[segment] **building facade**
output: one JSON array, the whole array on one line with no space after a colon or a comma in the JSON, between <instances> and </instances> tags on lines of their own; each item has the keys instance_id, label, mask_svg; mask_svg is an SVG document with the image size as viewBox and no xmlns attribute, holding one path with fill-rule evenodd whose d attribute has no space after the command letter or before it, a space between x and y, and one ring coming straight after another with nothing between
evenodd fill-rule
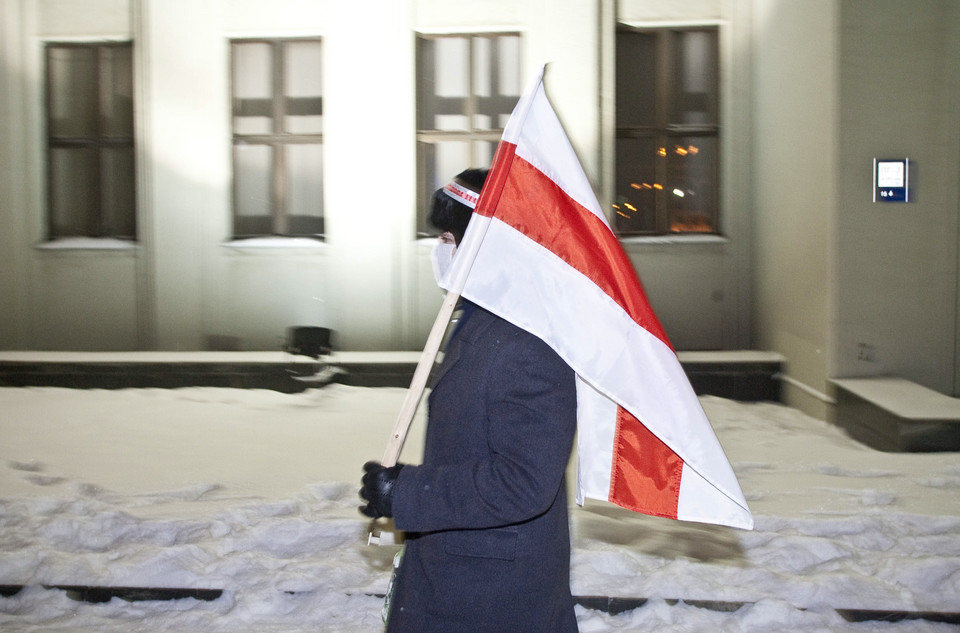
<instances>
[{"instance_id":1,"label":"building facade","mask_svg":"<svg viewBox=\"0 0 960 633\"><path fill-rule=\"evenodd\" d=\"M423 42L432 38L473 38L515 46L511 82L524 84L547 63L546 90L612 223L621 201L618 168L630 131L625 131L623 98L632 72L618 47L622 33L699 30L715 34L717 69L710 104L687 108L715 112L715 120L666 124L664 139L716 136L712 223L705 229L623 233L623 242L675 347L687 350L768 349L787 357L787 398L817 415L828 413L830 377L893 373L951 395L960 391L957 367L960 134L960 11L951 0L702 0L681 3L664 0L375 0L359 3L312 0L0 0L0 73L0 350L280 350L287 326L332 327L339 350L415 350L423 344L441 303L428 260L433 240L419 233L430 143L455 139L444 129L424 130ZM871 201L871 160L901 156L916 164L916 202L886 206ZM76 75L91 45L96 110L85 114L57 105L64 90L82 93L88 85ZM97 154L99 207L73 177L89 167L77 157L89 150ZM471 143L482 144L499 126L494 119ZM77 131L84 120L100 122L93 137ZM268 132L270 116L284 121L281 135ZM296 64L320 68L317 76L296 71ZM483 153L463 153L464 161L483 161ZM129 169L108 172L111 159Z\"/></svg>"}]
</instances>

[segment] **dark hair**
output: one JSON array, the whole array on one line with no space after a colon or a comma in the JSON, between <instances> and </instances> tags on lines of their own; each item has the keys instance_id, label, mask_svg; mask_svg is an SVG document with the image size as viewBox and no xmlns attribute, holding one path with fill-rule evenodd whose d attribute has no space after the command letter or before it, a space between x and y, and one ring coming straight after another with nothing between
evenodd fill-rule
<instances>
[{"instance_id":1,"label":"dark hair","mask_svg":"<svg viewBox=\"0 0 960 633\"><path fill-rule=\"evenodd\" d=\"M431 208L427 218L429 223L440 231L452 233L457 244L461 242L472 213L472 209L448 195L440 188L433 193L431 201ZM479 194L487 177L488 170L472 168L464 171L457 175L454 180L471 190Z\"/></svg>"}]
</instances>

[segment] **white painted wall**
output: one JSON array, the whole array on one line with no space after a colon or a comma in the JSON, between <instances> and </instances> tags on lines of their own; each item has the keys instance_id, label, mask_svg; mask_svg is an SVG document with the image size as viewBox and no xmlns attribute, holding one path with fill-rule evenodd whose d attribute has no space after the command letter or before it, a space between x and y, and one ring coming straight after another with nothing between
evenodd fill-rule
<instances>
[{"instance_id":1,"label":"white painted wall","mask_svg":"<svg viewBox=\"0 0 960 633\"><path fill-rule=\"evenodd\" d=\"M25 283L29 270L27 259L30 235L26 220L26 211L28 207L28 170L23 152L27 145L27 137L24 123L26 116L23 95L25 59L21 25L23 20L19 2L0 2L0 87L0 158L0 309L0 347L9 348L24 344L29 339L26 327L29 284Z\"/></svg>"},{"instance_id":2,"label":"white painted wall","mask_svg":"<svg viewBox=\"0 0 960 633\"><path fill-rule=\"evenodd\" d=\"M958 261L960 225L960 6L952 0L925 0L909 3L887 0L754 0L754 270L756 346L777 351L790 359L786 373L787 399L814 414L829 417L829 378L895 374L952 396L960 393L958 377ZM872 159L910 157L917 201L909 204L872 203Z\"/></svg>"},{"instance_id":3,"label":"white painted wall","mask_svg":"<svg viewBox=\"0 0 960 633\"><path fill-rule=\"evenodd\" d=\"M788 358L786 391L789 401L816 415L826 415L825 393L831 352L829 322L833 303L833 241L836 210L838 102L838 20L835 0L809 0L802 3L785 0L756 0L754 4L754 85L768 87L754 93L753 113L755 117L754 158L755 309L756 341L759 347L778 351Z\"/></svg>"},{"instance_id":4,"label":"white painted wall","mask_svg":"<svg viewBox=\"0 0 960 633\"><path fill-rule=\"evenodd\" d=\"M721 191L722 201L721 236L689 236L624 239L623 244L641 278L650 300L674 346L679 349L738 349L751 347L751 295L752 203L750 189L752 144L751 93L751 10L749 0L699 0L692 2L676 2L669 0L619 0L617 17L620 22L638 26L657 26L711 24L720 28L721 66ZM613 65L611 61L605 66L604 89L612 93ZM613 120L607 120L605 130L606 146L613 147ZM608 182L603 193L607 202L613 198L612 183ZM613 172L613 158L608 154L604 168Z\"/></svg>"},{"instance_id":5,"label":"white painted wall","mask_svg":"<svg viewBox=\"0 0 960 633\"><path fill-rule=\"evenodd\" d=\"M138 345L138 250L101 243L91 250L85 242L66 249L41 249L45 233L44 158L42 43L46 40L128 39L130 35L130 13L126 2L99 0L93 6L59 0L20 2L6 1L0 3L3 33L3 126L0 130L0 199L3 242L0 321L0 345L8 348L61 349L135 349Z\"/></svg>"},{"instance_id":6,"label":"white painted wall","mask_svg":"<svg viewBox=\"0 0 960 633\"><path fill-rule=\"evenodd\" d=\"M946 394L960 395L957 373L958 347L958 233L960 222L960 4L951 0L919 0L909 3L886 0L870 2L843 0L841 6L839 169L837 244L838 249L835 375L842 377L888 374L899 375ZM906 204L871 203L871 160L875 158L908 157L913 161L912 176L917 202Z\"/></svg>"},{"instance_id":7,"label":"white painted wall","mask_svg":"<svg viewBox=\"0 0 960 633\"><path fill-rule=\"evenodd\" d=\"M230 345L243 349L276 349L287 325L322 325L334 328L343 349L419 349L441 302L427 262L431 243L414 241L414 33L517 29L523 34L525 67L529 75L547 63L546 89L604 205L612 196L612 37L615 21L676 23L704 21L721 24L724 61L724 234L721 238L630 240L625 245L674 344L683 350L750 347L751 124L751 0L705 0L693 3L585 0L381 0L364 3L291 0L0 0L4 18L4 72L12 87L4 96L3 201L11 211L2 221L4 279L0 347L38 349L197 349ZM43 249L43 155L41 53L44 39L132 38L136 41L138 164L141 242L134 250ZM230 244L230 139L227 40L254 35L320 35L324 42L327 243ZM69 334L62 322L76 317Z\"/></svg>"},{"instance_id":8,"label":"white painted wall","mask_svg":"<svg viewBox=\"0 0 960 633\"><path fill-rule=\"evenodd\" d=\"M328 0L0 0L0 349L277 349L288 325L322 325L336 329L340 349L420 349L441 301L428 265L429 241L415 241L414 33L520 30L528 75L547 62L546 89L605 207L613 195L613 32L617 19L634 24L716 23L722 31L722 236L625 240L625 246L668 333L678 349L765 348L787 356L787 398L817 416L829 413L828 379L892 372L946 393L959 393L960 132L960 7L954 0L698 0L373 0L361 4ZM227 43L230 37L320 35L324 42L326 205L328 242L230 242L230 136ZM44 40L135 39L140 243L132 248L108 242L45 245L42 54ZM890 207L869 202L870 162L874 156L908 156L915 161L916 203Z\"/></svg>"},{"instance_id":9,"label":"white painted wall","mask_svg":"<svg viewBox=\"0 0 960 633\"><path fill-rule=\"evenodd\" d=\"M4 205L10 212L2 221L4 275L1 346L11 348L67 349L200 349L230 345L242 349L277 349L288 325L320 325L335 328L341 349L418 349L427 335L441 300L428 263L430 243L415 241L414 32L419 31L519 30L524 34L524 64L531 75L540 64L549 63L548 89L590 176L600 174L599 113L596 106L599 81L598 2L458 2L380 0L362 3L271 0L0 0L4 19L4 72L11 89L4 92ZM320 35L324 41L325 180L327 243L277 239L265 242L230 243L230 145L228 39L255 36ZM133 249L77 241L45 249L42 58L44 40L134 39L135 43L140 243Z\"/></svg>"}]
</instances>

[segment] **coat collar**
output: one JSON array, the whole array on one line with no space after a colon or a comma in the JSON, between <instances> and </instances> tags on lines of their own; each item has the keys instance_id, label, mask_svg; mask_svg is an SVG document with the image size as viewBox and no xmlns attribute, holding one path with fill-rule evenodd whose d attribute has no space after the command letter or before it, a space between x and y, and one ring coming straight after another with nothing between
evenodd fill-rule
<instances>
[{"instance_id":1,"label":"coat collar","mask_svg":"<svg viewBox=\"0 0 960 633\"><path fill-rule=\"evenodd\" d=\"M467 300L462 300L462 310L459 321L456 325L444 352L443 359L431 381L431 388L437 384L447 372L459 362L463 353L463 345L474 345L482 335L492 324L496 320L496 316L479 306Z\"/></svg>"}]
</instances>

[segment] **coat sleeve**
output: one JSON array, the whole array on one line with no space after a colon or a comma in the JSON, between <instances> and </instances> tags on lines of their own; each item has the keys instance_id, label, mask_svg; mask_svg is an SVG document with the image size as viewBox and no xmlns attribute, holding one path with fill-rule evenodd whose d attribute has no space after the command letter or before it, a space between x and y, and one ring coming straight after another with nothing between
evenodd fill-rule
<instances>
[{"instance_id":1,"label":"coat sleeve","mask_svg":"<svg viewBox=\"0 0 960 633\"><path fill-rule=\"evenodd\" d=\"M415 532L499 527L519 523L541 515L549 509L563 489L562 482L569 459L576 427L576 393L574 373L550 347L529 333L517 330L508 348L489 355L496 359L482 374L483 393L486 450L474 451L470 457L445 463L404 467L395 487L394 520L399 529Z\"/></svg>"}]
</instances>

